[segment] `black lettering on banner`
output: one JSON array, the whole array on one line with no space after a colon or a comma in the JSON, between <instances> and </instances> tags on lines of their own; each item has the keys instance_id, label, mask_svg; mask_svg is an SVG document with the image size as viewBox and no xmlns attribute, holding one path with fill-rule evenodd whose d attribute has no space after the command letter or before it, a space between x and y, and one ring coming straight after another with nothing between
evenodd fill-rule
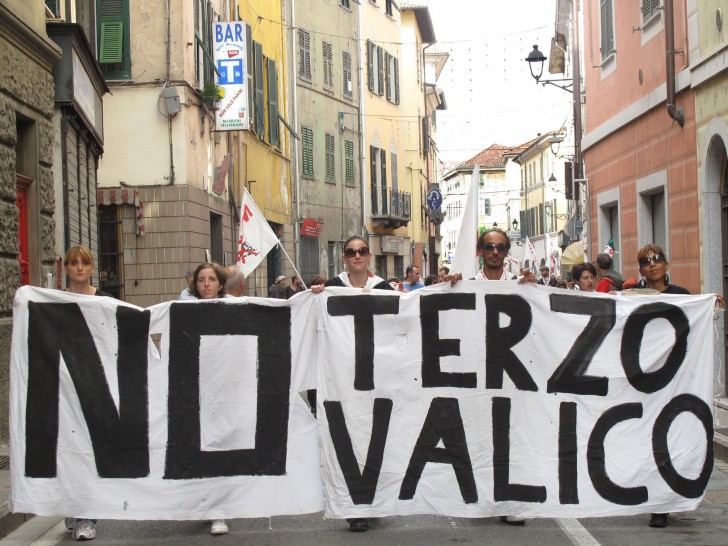
<instances>
[{"instance_id":1,"label":"black lettering on banner","mask_svg":"<svg viewBox=\"0 0 728 546\"><path fill-rule=\"evenodd\" d=\"M500 397L493 397L492 402L493 457L494 485L494 498L495 502L506 501L518 501L536 503L545 503L547 496L546 487L520 484L510 484L510 418L511 402L510 398Z\"/></svg>"},{"instance_id":2,"label":"black lettering on banner","mask_svg":"<svg viewBox=\"0 0 728 546\"><path fill-rule=\"evenodd\" d=\"M362 296L332 296L327 299L327 309L330 316L354 316L355 353L355 370L354 389L366 391L374 389L374 315L399 314L399 298L395 296L380 296L366 295Z\"/></svg>"},{"instance_id":3,"label":"black lettering on banner","mask_svg":"<svg viewBox=\"0 0 728 546\"><path fill-rule=\"evenodd\" d=\"M204 303L195 304L172 303L169 309L170 350L169 359L168 438L164 479L190 479L222 476L251 475L281 476L285 474L286 468L291 370L290 336L291 332L291 309L287 307L273 307L251 304ZM200 424L200 344L202 336L220 336L225 335L256 336L258 344L257 365L257 410L255 436L255 448L220 451L202 451ZM256 355L242 354L241 358L256 358Z\"/></svg>"},{"instance_id":4,"label":"black lettering on banner","mask_svg":"<svg viewBox=\"0 0 728 546\"><path fill-rule=\"evenodd\" d=\"M475 294L462 293L425 295L420 298L420 317L422 337L422 384L423 388L438 387L476 388L477 384L477 374L473 372L460 373L456 372L443 372L440 367L440 358L446 356L460 356L460 339L439 339L439 311L457 309L474 310L476 306L476 298Z\"/></svg>"},{"instance_id":5,"label":"black lettering on banner","mask_svg":"<svg viewBox=\"0 0 728 546\"><path fill-rule=\"evenodd\" d=\"M608 378L595 376L584 375L598 349L614 326L616 321L616 303L613 299L577 298L568 295L550 294L550 307L552 311L581 315L592 315L585 328L577 338L565 358L547 382L547 392L551 393L556 392L589 395L606 396L608 392Z\"/></svg>"},{"instance_id":6,"label":"black lettering on banner","mask_svg":"<svg viewBox=\"0 0 728 546\"><path fill-rule=\"evenodd\" d=\"M628 380L633 387L643 393L653 393L659 391L670 383L677 373L684 360L687 350L687 340L690 330L688 318L680 308L674 305L662 302L657 302L641 306L631 313L625 322L621 347L621 360ZM640 350L646 326L652 321L658 319L665 319L673 326L675 337L675 342L664 364L657 371L646 373L642 369L640 363Z\"/></svg>"},{"instance_id":7,"label":"black lettering on banner","mask_svg":"<svg viewBox=\"0 0 728 546\"><path fill-rule=\"evenodd\" d=\"M573 402L561 402L560 407L559 430L558 448L559 454L558 460L559 498L561 504L579 504L578 489L578 474L577 457L578 453L577 430L577 405Z\"/></svg>"},{"instance_id":8,"label":"black lettering on banner","mask_svg":"<svg viewBox=\"0 0 728 546\"><path fill-rule=\"evenodd\" d=\"M530 328L532 321L531 309L529 304L522 296L491 294L485 295L486 317L486 389L502 389L503 383L503 371L507 372L512 381L519 390L530 391L538 391L537 386L525 367L511 349L526 337ZM506 327L500 327L500 313L510 316L510 324Z\"/></svg>"},{"instance_id":9,"label":"black lettering on banner","mask_svg":"<svg viewBox=\"0 0 728 546\"><path fill-rule=\"evenodd\" d=\"M643 413L642 405L638 403L628 403L609 408L596 422L589 439L587 453L587 461L589 474L595 490L604 499L615 504L631 506L641 504L648 500L648 490L645 486L631 487L623 487L613 482L607 474L604 444L607 435L613 427L623 421L641 418Z\"/></svg>"},{"instance_id":10,"label":"black lettering on banner","mask_svg":"<svg viewBox=\"0 0 728 546\"><path fill-rule=\"evenodd\" d=\"M31 478L51 478L57 475L57 448L59 425L59 400L60 356L62 355L77 394L80 407L88 428L98 474L101 478L141 478L149 475L147 349L150 312L120 306L116 307L116 324L118 335L117 371L119 395L119 409L112 398L99 354L81 309L77 303L46 303L28 302L28 389L27 393L25 475Z\"/></svg>"},{"instance_id":11,"label":"black lettering on banner","mask_svg":"<svg viewBox=\"0 0 728 546\"><path fill-rule=\"evenodd\" d=\"M424 423L410 459L401 487L399 496L399 500L409 500L413 498L426 464L431 462L448 464L453 467L464 503L476 503L478 499L477 490L458 400L454 398L433 398ZM437 447L441 440L444 448Z\"/></svg>"},{"instance_id":12,"label":"black lettering on banner","mask_svg":"<svg viewBox=\"0 0 728 546\"><path fill-rule=\"evenodd\" d=\"M343 476L353 503L357 504L372 504L374 500L389 428L389 424L393 405L392 400L384 398L376 398L373 405L372 427L369 446L363 471L359 471L359 464L355 456L350 435L346 423L341 402L337 401L323 401L331 438Z\"/></svg>"},{"instance_id":13,"label":"black lettering on banner","mask_svg":"<svg viewBox=\"0 0 728 546\"><path fill-rule=\"evenodd\" d=\"M711 475L713 467L713 419L710 408L704 401L693 395L683 394L675 397L665 406L658 416L655 423L652 436L653 454L657 467L664 480L673 491L687 498L698 498L704 493ZM667 439L670 426L676 417L682 412L690 412L698 418L705 430L706 436L706 457L699 476L694 479L685 478L679 474L672 463Z\"/></svg>"}]
</instances>

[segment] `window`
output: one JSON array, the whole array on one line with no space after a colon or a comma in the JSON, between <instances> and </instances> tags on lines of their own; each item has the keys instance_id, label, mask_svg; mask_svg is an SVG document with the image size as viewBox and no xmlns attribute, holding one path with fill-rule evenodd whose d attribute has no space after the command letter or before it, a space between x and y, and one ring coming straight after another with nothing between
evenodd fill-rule
<instances>
[{"instance_id":1,"label":"window","mask_svg":"<svg viewBox=\"0 0 728 546\"><path fill-rule=\"evenodd\" d=\"M381 97L384 93L384 60L383 56L384 50L379 46L377 46L377 92Z\"/></svg>"},{"instance_id":2,"label":"window","mask_svg":"<svg viewBox=\"0 0 728 546\"><path fill-rule=\"evenodd\" d=\"M349 9L350 7L350 0L341 0L340 5L345 8Z\"/></svg>"},{"instance_id":3,"label":"window","mask_svg":"<svg viewBox=\"0 0 728 546\"><path fill-rule=\"evenodd\" d=\"M598 223L598 234L599 248L603 248L612 237L616 250L620 250L621 231L620 220L620 202L621 200L619 188L614 188L596 195L597 208L596 212ZM620 271L622 266L620 257L622 253L615 253L613 258L614 262L613 270ZM638 192L640 188L640 183L638 180Z\"/></svg>"},{"instance_id":4,"label":"window","mask_svg":"<svg viewBox=\"0 0 728 546\"><path fill-rule=\"evenodd\" d=\"M386 12L387 15L392 16L393 16L393 0L386 0L385 8Z\"/></svg>"},{"instance_id":5,"label":"window","mask_svg":"<svg viewBox=\"0 0 728 546\"><path fill-rule=\"evenodd\" d=\"M326 171L326 182L335 183L335 142L334 135L327 133L325 136L325 149Z\"/></svg>"},{"instance_id":6,"label":"window","mask_svg":"<svg viewBox=\"0 0 728 546\"><path fill-rule=\"evenodd\" d=\"M378 255L375 257L376 267L376 274L382 278L386 280L389 276L387 270L387 255Z\"/></svg>"},{"instance_id":7,"label":"window","mask_svg":"<svg viewBox=\"0 0 728 546\"><path fill-rule=\"evenodd\" d=\"M299 68L298 73L300 78L310 82L312 78L311 73L310 33L307 30L299 29L298 35L299 39L298 41L299 51Z\"/></svg>"},{"instance_id":8,"label":"window","mask_svg":"<svg viewBox=\"0 0 728 546\"><path fill-rule=\"evenodd\" d=\"M274 60L268 59L267 67L268 71L268 101L269 123L269 143L277 147L280 147L280 139L278 113L277 101L278 95L278 86L276 64Z\"/></svg>"},{"instance_id":9,"label":"window","mask_svg":"<svg viewBox=\"0 0 728 546\"><path fill-rule=\"evenodd\" d=\"M368 87L370 91L381 96L384 94L384 50L379 46L368 40L367 54L368 72Z\"/></svg>"},{"instance_id":10,"label":"window","mask_svg":"<svg viewBox=\"0 0 728 546\"><path fill-rule=\"evenodd\" d=\"M222 215L214 212L210 212L210 254L212 261L223 265L223 219Z\"/></svg>"},{"instance_id":11,"label":"window","mask_svg":"<svg viewBox=\"0 0 728 546\"><path fill-rule=\"evenodd\" d=\"M352 75L352 65L351 54L348 52L342 52L343 90L344 96L351 98L353 94Z\"/></svg>"},{"instance_id":12,"label":"window","mask_svg":"<svg viewBox=\"0 0 728 546\"><path fill-rule=\"evenodd\" d=\"M385 67L386 89L386 96L387 100L395 104L399 104L399 89L398 66L398 59L390 54L385 52Z\"/></svg>"},{"instance_id":13,"label":"window","mask_svg":"<svg viewBox=\"0 0 728 546\"><path fill-rule=\"evenodd\" d=\"M18 211L18 259L21 276L21 287L30 284L30 260L28 222L28 190L33 180L16 172L16 204Z\"/></svg>"},{"instance_id":14,"label":"window","mask_svg":"<svg viewBox=\"0 0 728 546\"><path fill-rule=\"evenodd\" d=\"M391 168L392 172L391 177L391 184L392 190L398 191L398 157L396 153L392 152L391 154Z\"/></svg>"},{"instance_id":15,"label":"window","mask_svg":"<svg viewBox=\"0 0 728 546\"><path fill-rule=\"evenodd\" d=\"M381 215L387 213L388 207L386 180L386 151L378 148L374 146L370 146L370 174L372 207L372 214Z\"/></svg>"},{"instance_id":16,"label":"window","mask_svg":"<svg viewBox=\"0 0 728 546\"><path fill-rule=\"evenodd\" d=\"M333 65L332 44L327 42L322 42L323 62L323 86L328 89L333 89Z\"/></svg>"},{"instance_id":17,"label":"window","mask_svg":"<svg viewBox=\"0 0 728 546\"><path fill-rule=\"evenodd\" d=\"M613 0L600 0L601 39L601 55L602 63L615 52L614 30L613 7Z\"/></svg>"},{"instance_id":18,"label":"window","mask_svg":"<svg viewBox=\"0 0 728 546\"><path fill-rule=\"evenodd\" d=\"M644 23L650 20L654 17L657 17L661 11L660 0L642 0L642 5L641 9L642 13L642 19L643 23Z\"/></svg>"},{"instance_id":19,"label":"window","mask_svg":"<svg viewBox=\"0 0 728 546\"><path fill-rule=\"evenodd\" d=\"M98 207L99 239L99 287L119 299L124 299L124 283L122 233L122 220L120 216L123 208L116 205L104 205Z\"/></svg>"},{"instance_id":20,"label":"window","mask_svg":"<svg viewBox=\"0 0 728 546\"><path fill-rule=\"evenodd\" d=\"M337 259L336 248L337 248L336 241L328 241L327 245L328 253L327 272L327 276L329 279L333 278L336 274L336 264L338 263Z\"/></svg>"},{"instance_id":21,"label":"window","mask_svg":"<svg viewBox=\"0 0 728 546\"><path fill-rule=\"evenodd\" d=\"M319 256L319 237L311 237L303 236L300 238L301 244L300 251L301 269L300 271L302 280L308 284L312 278L320 273Z\"/></svg>"},{"instance_id":22,"label":"window","mask_svg":"<svg viewBox=\"0 0 728 546\"><path fill-rule=\"evenodd\" d=\"M345 140L345 184L348 186L355 186L355 174L354 151L354 145L353 141Z\"/></svg>"},{"instance_id":23,"label":"window","mask_svg":"<svg viewBox=\"0 0 728 546\"><path fill-rule=\"evenodd\" d=\"M314 178L313 144L313 129L306 127L302 127L301 133L302 147L302 173L304 177L310 178Z\"/></svg>"},{"instance_id":24,"label":"window","mask_svg":"<svg viewBox=\"0 0 728 546\"><path fill-rule=\"evenodd\" d=\"M131 79L130 34L129 23L129 0L97 0L97 11L98 61L104 78L108 80L126 80ZM207 33L202 32L207 14L199 0L195 0L194 5L195 12L194 17L195 27L197 36L194 37L196 45L195 52L195 60L203 56L203 49L210 48L211 41Z\"/></svg>"},{"instance_id":25,"label":"window","mask_svg":"<svg viewBox=\"0 0 728 546\"><path fill-rule=\"evenodd\" d=\"M262 140L265 136L265 107L264 74L264 64L262 44L254 41L253 44L254 66L254 92L255 132Z\"/></svg>"},{"instance_id":26,"label":"window","mask_svg":"<svg viewBox=\"0 0 728 546\"><path fill-rule=\"evenodd\" d=\"M484 198L483 201L483 214L487 216L491 215L491 200L488 198Z\"/></svg>"},{"instance_id":27,"label":"window","mask_svg":"<svg viewBox=\"0 0 728 546\"><path fill-rule=\"evenodd\" d=\"M637 203L638 235L638 246L653 242L657 244L669 252L668 229L668 212L666 204L667 200L666 192L667 186L667 173L663 170L637 180L637 190L639 198Z\"/></svg>"}]
</instances>

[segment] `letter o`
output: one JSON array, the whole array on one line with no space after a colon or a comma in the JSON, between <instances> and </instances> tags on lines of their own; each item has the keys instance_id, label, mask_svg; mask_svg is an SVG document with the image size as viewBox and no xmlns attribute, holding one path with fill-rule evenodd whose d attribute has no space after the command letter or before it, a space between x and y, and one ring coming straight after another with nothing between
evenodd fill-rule
<instances>
[{"instance_id":1,"label":"letter o","mask_svg":"<svg viewBox=\"0 0 728 546\"><path fill-rule=\"evenodd\" d=\"M676 374L684 360L687 350L687 338L690 331L689 321L681 309L673 305L661 302L657 302L639 307L627 318L623 331L620 356L623 368L630 383L636 390L646 393L653 393L660 390L670 383ZM639 353L645 328L653 319L664 318L671 324L675 332L675 343L664 364L660 369L653 372L645 373L640 366Z\"/></svg>"},{"instance_id":2,"label":"letter o","mask_svg":"<svg viewBox=\"0 0 728 546\"><path fill-rule=\"evenodd\" d=\"M687 498L697 498L703 494L708 483L713 467L713 444L712 439L713 429L711 409L705 402L694 395L682 394L672 399L662 410L655 422L652 435L653 455L658 469L665 482L675 492ZM672 423L678 415L686 411L694 414L701 421L706 433L706 455L704 464L700 474L696 479L688 479L679 474L672 463L667 440L668 431Z\"/></svg>"}]
</instances>

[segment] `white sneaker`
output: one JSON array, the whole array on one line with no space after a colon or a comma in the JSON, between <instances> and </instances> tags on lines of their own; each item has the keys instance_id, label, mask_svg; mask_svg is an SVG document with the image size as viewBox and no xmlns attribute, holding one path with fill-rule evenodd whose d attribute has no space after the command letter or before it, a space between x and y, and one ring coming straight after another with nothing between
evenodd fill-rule
<instances>
[{"instance_id":1,"label":"white sneaker","mask_svg":"<svg viewBox=\"0 0 728 546\"><path fill-rule=\"evenodd\" d=\"M216 520L213 520L211 526L211 535L222 535L228 533L228 527L224 519L220 519Z\"/></svg>"},{"instance_id":2,"label":"white sneaker","mask_svg":"<svg viewBox=\"0 0 728 546\"><path fill-rule=\"evenodd\" d=\"M510 525L519 526L525 525L525 518L518 516L507 515L509 516L501 516L500 519L501 522L504 522Z\"/></svg>"},{"instance_id":3,"label":"white sneaker","mask_svg":"<svg viewBox=\"0 0 728 546\"><path fill-rule=\"evenodd\" d=\"M74 540L79 541L91 540L95 539L96 535L96 529L95 525L92 521L85 519L79 519L74 523L73 530L73 536Z\"/></svg>"}]
</instances>

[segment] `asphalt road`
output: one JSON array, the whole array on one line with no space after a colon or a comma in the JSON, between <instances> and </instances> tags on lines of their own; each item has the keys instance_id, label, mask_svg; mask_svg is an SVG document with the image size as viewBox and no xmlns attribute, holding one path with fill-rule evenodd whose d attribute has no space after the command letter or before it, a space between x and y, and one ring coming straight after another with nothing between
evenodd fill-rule
<instances>
[{"instance_id":1,"label":"asphalt road","mask_svg":"<svg viewBox=\"0 0 728 546\"><path fill-rule=\"evenodd\" d=\"M555 546L559 545L596 546L638 545L643 546L728 545L728 464L717 461L705 499L697 511L670 515L667 529L648 528L649 515L580 519L529 519L524 527L513 527L500 522L495 518L473 519L427 516L389 517L370 521L370 530L365 533L350 533L345 521L325 519L321 514L267 518L228 520L230 534L214 537L209 534L210 526L199 522L122 521L100 520L97 526L98 535L92 544L140 544L151 545L208 544L222 545L229 544L319 546L348 544L412 546L426 544L467 544ZM46 546L75 543L60 518L36 517L1 541L0 545L26 545Z\"/></svg>"}]
</instances>

